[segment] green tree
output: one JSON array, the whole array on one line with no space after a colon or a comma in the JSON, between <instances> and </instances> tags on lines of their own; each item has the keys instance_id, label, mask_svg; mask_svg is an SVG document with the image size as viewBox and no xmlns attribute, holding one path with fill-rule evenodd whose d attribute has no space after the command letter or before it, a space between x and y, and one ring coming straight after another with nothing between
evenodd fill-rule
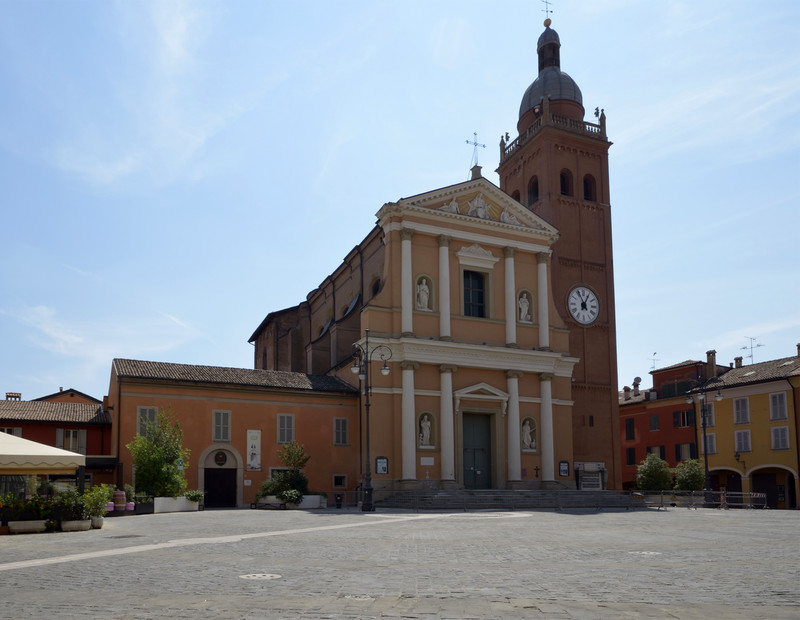
<instances>
[{"instance_id":1,"label":"green tree","mask_svg":"<svg viewBox=\"0 0 800 620\"><path fill-rule=\"evenodd\" d=\"M672 473L667 462L651 452L637 467L636 484L638 489L658 491L671 489L673 485L672 477Z\"/></svg>"},{"instance_id":2,"label":"green tree","mask_svg":"<svg viewBox=\"0 0 800 620\"><path fill-rule=\"evenodd\" d=\"M704 464L698 459L689 459L678 464L675 470L675 489L690 491L701 490L704 488L705 478Z\"/></svg>"},{"instance_id":3,"label":"green tree","mask_svg":"<svg viewBox=\"0 0 800 620\"><path fill-rule=\"evenodd\" d=\"M289 491L297 491L291 494L293 503L298 503L308 492L308 480L302 470L311 457L306 455L303 446L295 441L293 441L284 447L278 450L278 456L284 464L287 470L273 473L272 477L263 482L259 496L265 496L274 495L286 501L284 494Z\"/></svg>"},{"instance_id":4,"label":"green tree","mask_svg":"<svg viewBox=\"0 0 800 620\"><path fill-rule=\"evenodd\" d=\"M139 435L127 445L132 455L135 468L136 490L145 494L164 497L176 497L184 491L187 485L184 470L179 469L179 460L183 458L184 468L188 467L189 450L182 447L183 432L171 409L158 411L157 421L146 424L144 435Z\"/></svg>"},{"instance_id":5,"label":"green tree","mask_svg":"<svg viewBox=\"0 0 800 620\"><path fill-rule=\"evenodd\" d=\"M292 441L283 448L279 449L278 456L287 468L298 471L303 469L311 457L305 454L303 446L295 441Z\"/></svg>"}]
</instances>

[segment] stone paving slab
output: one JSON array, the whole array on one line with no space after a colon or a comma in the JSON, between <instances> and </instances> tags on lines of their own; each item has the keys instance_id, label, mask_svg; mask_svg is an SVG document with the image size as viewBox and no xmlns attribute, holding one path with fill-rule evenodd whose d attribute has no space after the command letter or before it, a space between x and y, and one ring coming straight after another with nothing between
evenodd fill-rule
<instances>
[{"instance_id":1,"label":"stone paving slab","mask_svg":"<svg viewBox=\"0 0 800 620\"><path fill-rule=\"evenodd\" d=\"M525 512L420 513L389 511L367 514L350 510L329 509L317 511L226 510L107 518L103 529L86 532L0 536L0 619L11 618L237 618L377 619L516 618L591 619L595 618L800 619L800 511L685 510L583 513Z\"/></svg>"}]
</instances>

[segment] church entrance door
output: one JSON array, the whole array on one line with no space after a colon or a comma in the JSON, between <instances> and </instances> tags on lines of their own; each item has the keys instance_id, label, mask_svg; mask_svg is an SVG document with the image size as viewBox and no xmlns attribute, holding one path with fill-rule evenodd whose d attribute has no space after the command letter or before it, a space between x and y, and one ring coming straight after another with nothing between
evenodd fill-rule
<instances>
[{"instance_id":1,"label":"church entrance door","mask_svg":"<svg viewBox=\"0 0 800 620\"><path fill-rule=\"evenodd\" d=\"M464 413L463 418L463 442L464 486L468 489L482 489L491 488L491 430L490 423L491 419L489 415L472 414Z\"/></svg>"},{"instance_id":2,"label":"church entrance door","mask_svg":"<svg viewBox=\"0 0 800 620\"><path fill-rule=\"evenodd\" d=\"M206 469L204 477L204 488L205 492L204 505L208 508L236 507L236 469L230 468L228 469Z\"/></svg>"}]
</instances>

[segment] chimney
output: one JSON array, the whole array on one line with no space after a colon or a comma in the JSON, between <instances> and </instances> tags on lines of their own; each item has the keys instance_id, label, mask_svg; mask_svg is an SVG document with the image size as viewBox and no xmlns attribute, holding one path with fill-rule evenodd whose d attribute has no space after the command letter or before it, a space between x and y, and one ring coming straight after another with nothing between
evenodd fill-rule
<instances>
[{"instance_id":1,"label":"chimney","mask_svg":"<svg viewBox=\"0 0 800 620\"><path fill-rule=\"evenodd\" d=\"M735 368L740 368L742 367L743 357L739 356L734 358L735 366Z\"/></svg>"},{"instance_id":2,"label":"chimney","mask_svg":"<svg viewBox=\"0 0 800 620\"><path fill-rule=\"evenodd\" d=\"M716 350L710 350L706 352L707 354L707 378L709 379L713 378L717 376L716 357Z\"/></svg>"},{"instance_id":3,"label":"chimney","mask_svg":"<svg viewBox=\"0 0 800 620\"><path fill-rule=\"evenodd\" d=\"M21 399L21 393L10 392L6 392L6 400L9 401L20 401Z\"/></svg>"},{"instance_id":4,"label":"chimney","mask_svg":"<svg viewBox=\"0 0 800 620\"><path fill-rule=\"evenodd\" d=\"M627 401L631 399L631 388L628 386L624 386L624 400Z\"/></svg>"},{"instance_id":5,"label":"chimney","mask_svg":"<svg viewBox=\"0 0 800 620\"><path fill-rule=\"evenodd\" d=\"M800 343L799 343L795 346L797 346L798 357L800 357Z\"/></svg>"},{"instance_id":6,"label":"chimney","mask_svg":"<svg viewBox=\"0 0 800 620\"><path fill-rule=\"evenodd\" d=\"M641 382L641 378L637 376L638 377L635 377L633 382L634 396L639 396L640 392L639 387Z\"/></svg>"}]
</instances>

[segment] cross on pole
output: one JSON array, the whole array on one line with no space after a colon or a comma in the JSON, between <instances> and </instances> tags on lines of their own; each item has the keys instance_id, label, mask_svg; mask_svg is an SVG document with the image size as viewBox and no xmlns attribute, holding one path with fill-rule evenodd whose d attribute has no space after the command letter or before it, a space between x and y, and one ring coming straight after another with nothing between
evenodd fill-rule
<instances>
[{"instance_id":1,"label":"cross on pole","mask_svg":"<svg viewBox=\"0 0 800 620\"><path fill-rule=\"evenodd\" d=\"M473 154L470 167L471 168L478 165L478 150L477 152L478 147L486 148L486 144L481 144L477 142L477 132L474 132L474 139L472 142L466 139L466 143L473 146Z\"/></svg>"},{"instance_id":2,"label":"cross on pole","mask_svg":"<svg viewBox=\"0 0 800 620\"><path fill-rule=\"evenodd\" d=\"M545 9L542 11L546 13L546 19L549 18L549 14L553 13L552 9L549 8L550 2L550 0L541 0L541 2L545 4Z\"/></svg>"}]
</instances>

